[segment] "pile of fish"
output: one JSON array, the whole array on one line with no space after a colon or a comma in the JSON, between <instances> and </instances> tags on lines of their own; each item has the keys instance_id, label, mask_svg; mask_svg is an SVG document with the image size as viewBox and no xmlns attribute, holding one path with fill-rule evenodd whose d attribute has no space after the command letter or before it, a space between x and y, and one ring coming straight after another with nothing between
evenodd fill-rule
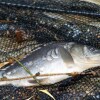
<instances>
[{"instance_id":1,"label":"pile of fish","mask_svg":"<svg viewBox=\"0 0 100 100\"><path fill-rule=\"evenodd\" d=\"M80 0L28 0L0 0L0 63L8 62L11 57L18 58L16 57L22 56L19 61L23 65L30 71L33 77L28 73L21 66L18 62L14 62L11 64L3 66L0 70L0 90L5 89L5 93L0 93L0 99L4 100L8 99L8 100L13 98L15 100L26 99L29 97L29 93L25 93L24 90L28 92L30 90L31 92L31 96L34 95L33 100L41 100L41 93L38 93L37 90L45 88L49 90L56 98L57 100L61 100L88 99L87 95L88 96L92 96L92 98L100 98L100 85L99 87L100 81L100 40L100 6L96 1ZM7 93L5 87L8 86L11 90L13 85L15 95L12 96L11 94ZM17 89L25 95L23 96L16 97L17 93ZM43 97L42 93L42 100L51 99L46 96ZM22 88L23 85L26 88ZM27 89L27 85L30 89ZM29 86L34 86L30 88ZM8 89L7 91L12 91ZM87 86L87 88L83 87ZM10 95L6 95L6 93Z\"/></svg>"}]
</instances>

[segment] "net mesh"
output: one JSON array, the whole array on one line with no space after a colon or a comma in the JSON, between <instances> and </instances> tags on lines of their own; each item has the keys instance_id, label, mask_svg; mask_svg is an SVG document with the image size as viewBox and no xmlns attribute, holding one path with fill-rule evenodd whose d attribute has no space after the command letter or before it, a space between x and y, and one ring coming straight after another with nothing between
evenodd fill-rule
<instances>
[{"instance_id":1,"label":"net mesh","mask_svg":"<svg viewBox=\"0 0 100 100\"><path fill-rule=\"evenodd\" d=\"M18 88L11 86L6 86L6 87L4 86L0 87L0 99L6 100L10 100L12 99L17 100L15 99L20 100L24 100L29 98L32 97L32 100L52 100L49 96L41 92L38 91L41 90L45 89L49 91L54 97L57 100L99 100L100 98L100 67L96 67L98 68L89 69L86 73L91 72L95 72L95 77L94 75L90 75L80 76L74 78L68 79L54 85L47 86L35 87L29 87L25 88L19 87L20 88L16 87Z\"/></svg>"},{"instance_id":2,"label":"net mesh","mask_svg":"<svg viewBox=\"0 0 100 100\"><path fill-rule=\"evenodd\" d=\"M71 41L96 47L100 49L100 6L98 5L86 2L81 2L78 0L41 0L43 1L37 0L5 0L0 0L0 61L1 63L7 61L12 57L18 58L21 59L25 56L30 53L36 48L43 44L55 41L60 42L60 41L69 42ZM8 86L0 86L0 100L23 100L27 99L31 97L32 100L51 100L51 98L45 94L44 94L38 91L42 89L47 89L55 98L57 100L99 100L100 98L100 67L96 67L98 68L91 69L85 72L94 72L97 74L95 75L89 75L81 76L65 80L59 83L52 85L48 86L34 87L27 87L27 88Z\"/></svg>"}]
</instances>

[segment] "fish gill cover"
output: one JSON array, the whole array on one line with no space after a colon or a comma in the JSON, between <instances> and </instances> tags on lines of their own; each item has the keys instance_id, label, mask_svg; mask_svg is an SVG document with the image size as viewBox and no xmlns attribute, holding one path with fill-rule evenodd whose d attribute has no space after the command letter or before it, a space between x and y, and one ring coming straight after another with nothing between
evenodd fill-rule
<instances>
[{"instance_id":1,"label":"fish gill cover","mask_svg":"<svg viewBox=\"0 0 100 100\"><path fill-rule=\"evenodd\" d=\"M100 5L96 5L95 3L87 2L79 0L0 0L0 61L1 63L6 62L12 57L22 58L26 55L33 51L35 48L39 47L43 44L49 43L54 41L59 42L63 41L66 42L74 42L78 43L95 47L100 49ZM50 98L44 94L39 92L38 90L43 89L47 89L56 99L57 100L79 100L83 99L88 100L92 99L95 100L100 99L100 67L96 67L98 68L92 69L97 73L96 76L90 75L85 76L74 79L65 80L65 81L55 84L55 85L39 87L18 88L11 86L0 86L0 99L6 100L10 100L12 99L16 100L27 99L33 96L32 100L48 100L52 98Z\"/></svg>"}]
</instances>

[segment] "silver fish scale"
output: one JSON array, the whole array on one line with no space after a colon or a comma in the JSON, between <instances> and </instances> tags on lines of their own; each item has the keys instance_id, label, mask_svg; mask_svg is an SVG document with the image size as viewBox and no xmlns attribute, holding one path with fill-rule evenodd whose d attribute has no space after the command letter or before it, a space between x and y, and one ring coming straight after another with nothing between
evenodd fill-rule
<instances>
[{"instance_id":1,"label":"silver fish scale","mask_svg":"<svg viewBox=\"0 0 100 100\"><path fill-rule=\"evenodd\" d=\"M47 85L47 87L43 87L49 90L48 91L57 99L55 100L88 100L90 98L94 100L96 99L99 100L100 98L100 83L99 85L100 81L100 67L97 68L93 68L95 69L90 70L90 72L93 71L95 71L97 75L96 76L96 77L91 76L93 75L87 76L89 75L85 76L76 78L77 79L66 80L55 85L53 86L55 87L51 86L50 90ZM43 97L43 93L38 92L37 95L38 96L40 97L40 100L52 100L49 97L44 94L44 95Z\"/></svg>"},{"instance_id":2,"label":"silver fish scale","mask_svg":"<svg viewBox=\"0 0 100 100\"><path fill-rule=\"evenodd\" d=\"M79 0L0 0L0 20L15 21L10 24L6 23L0 23L0 62L3 62L8 60L10 56L16 57L20 57L18 56L23 55L25 56L35 49L36 47L40 47L41 42L42 43L46 43L54 41L73 41L78 43L87 44L94 46L100 48L100 6L95 5L90 3L82 2ZM42 89L47 89L55 98L57 100L99 100L100 98L100 65L99 67L89 70L91 73L91 71L96 73L96 77L92 75L80 76L76 78L65 80L56 84L48 86L35 87L21 88L10 86L0 86L0 100L25 100L31 97L32 97L32 100L53 100L48 96L38 91ZM14 33L17 29L23 30L26 34L29 39L29 40L19 43L16 41L16 37ZM55 16L56 14L56 19L51 16ZM57 16L61 16L61 19L57 17ZM6 35L10 32L10 36ZM64 34L67 32L69 34ZM46 11L45 13L44 15L44 11ZM31 36L31 41L30 39Z\"/></svg>"},{"instance_id":3,"label":"silver fish scale","mask_svg":"<svg viewBox=\"0 0 100 100\"><path fill-rule=\"evenodd\" d=\"M15 88L17 87L7 86L6 87L4 86L0 87L0 99L7 100L11 100L13 97L13 100L24 100L29 98L32 97L32 99L30 100L52 100L49 96L43 93L39 92L39 90L46 89L54 96L56 100L99 100L100 98L100 66L95 68L90 69L84 73L91 72L95 72L95 76L93 75L78 76L78 77L65 80L54 85L47 86L33 87L20 88L22 87L17 88L19 87Z\"/></svg>"}]
</instances>

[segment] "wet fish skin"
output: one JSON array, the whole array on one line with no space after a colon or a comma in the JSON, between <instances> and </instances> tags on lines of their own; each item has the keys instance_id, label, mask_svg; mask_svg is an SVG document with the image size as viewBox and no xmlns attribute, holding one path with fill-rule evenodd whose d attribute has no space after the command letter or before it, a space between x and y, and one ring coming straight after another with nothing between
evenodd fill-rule
<instances>
[{"instance_id":1,"label":"wet fish skin","mask_svg":"<svg viewBox=\"0 0 100 100\"><path fill-rule=\"evenodd\" d=\"M100 86L99 88L100 78L100 66L99 66L96 68L89 69L89 72L93 72L92 71L96 73L96 77L93 75L86 75L82 77L82 76L79 77L75 79L76 78L70 79L68 81L68 79L61 82L53 85L47 86L44 87L44 85L42 88L38 87L35 87L39 89L39 90L44 89L46 89L54 96L56 100L72 100L76 99L83 100L94 99L92 100L99 99L100 97L99 98L100 93L99 95ZM35 95L37 99L40 98L38 99L45 100L50 100L52 99L48 96L40 92L39 93L37 89L36 89L37 91ZM88 71L85 72L88 73Z\"/></svg>"},{"instance_id":2,"label":"wet fish skin","mask_svg":"<svg viewBox=\"0 0 100 100\"><path fill-rule=\"evenodd\" d=\"M30 70L32 74L35 74L39 72L41 74L45 73L46 70L46 73L50 73L52 71L53 74L55 71L53 68L59 64L60 64L59 68L55 70L58 71L55 73L62 71L60 70L64 71L65 70L65 66L61 58L62 58L58 50L63 53L62 50L64 50L60 48L63 46L58 46L58 49L57 47L56 49L57 45L49 45L49 46L42 48L41 49L36 51L34 54L34 52L27 58L29 59L24 58L26 59L22 60L22 63ZM20 73L18 77L20 77L18 78L25 76L23 75L28 76L30 75L20 67L19 64L15 63L17 64L14 64L13 68L12 66L11 69L12 67L12 72L11 74L14 74L8 77L9 79L12 76L14 79L16 76L16 72L17 74L19 72L24 74L20 75ZM20 84L19 85L19 86L22 85L26 86L30 85L29 86L34 84L35 85L39 85L36 82L30 83L26 80L23 82L25 83L19 84L19 80L16 85ZM42 80L40 77L39 81L40 79L42 84L50 84L50 80L47 80L49 79L44 77ZM10 68L9 66L9 68L7 68L3 74L3 75L5 78L7 74L5 73L8 73L8 75L10 70L11 72ZM55 83L54 77L49 78L51 79L51 82ZM69 58L70 58L70 54L66 52L66 55L67 53ZM65 79L66 78L66 74L65 76L62 77L61 75L61 77ZM48 70L48 66L52 67ZM59 78L56 77L58 81L59 81ZM54 60L54 64L53 66L53 62ZM32 79L28 81L34 80ZM38 70L33 69L35 68ZM58 64L56 62L57 60ZM16 66L16 70L15 67L14 66ZM65 49L64 52L65 54ZM15 69L16 71L14 72ZM41 65L41 69L40 67ZM42 82L43 80L43 83ZM2 82L1 83L2 85Z\"/></svg>"},{"instance_id":3,"label":"wet fish skin","mask_svg":"<svg viewBox=\"0 0 100 100\"><path fill-rule=\"evenodd\" d=\"M100 50L98 49L92 48L94 47L85 46L73 43L58 43L52 44L52 43L40 48L39 48L30 55L23 59L24 60L19 61L28 68L31 72L31 73L35 75L36 73L45 74L52 73L50 74L57 73L66 73L77 72L81 72L92 67L96 67L100 65ZM29 76L29 74L17 63L16 63L11 66L7 67L5 70L1 71L1 78L6 77L7 79L18 78ZM71 76L65 75L61 75L59 76L55 76L41 77L37 77L37 81L38 79L42 85L46 85L53 84L70 77ZM11 84L15 86L38 86L38 83L31 78L31 79L20 80L9 82L3 81L5 82L0 82L0 85L4 85Z\"/></svg>"},{"instance_id":4,"label":"wet fish skin","mask_svg":"<svg viewBox=\"0 0 100 100\"><path fill-rule=\"evenodd\" d=\"M74 84L73 86L72 84L72 88L68 83L68 86L67 87L62 85L61 87L57 86L56 85L56 89L54 85L53 89L50 85L50 87L44 87L41 89L47 88L51 91L48 91L55 97L57 97L57 99L68 99L66 98L70 99L72 98L73 99L77 98L79 99L81 98L76 96L80 96L77 94L80 93L80 95L82 98L83 99L87 99L88 96L91 95L90 98L93 97L93 99L97 99L92 94L96 94L95 95L97 98L100 95L99 92L100 88L99 90L96 89L100 87L96 87L97 82L99 85L100 81L99 76L98 79L92 78L92 81L91 78L86 79L85 77L85 81L83 78L82 81L79 81L75 83ZM17 89L19 90L19 94L18 96L18 92L17 90L15 94L11 91L13 90L12 87L9 91L8 88L10 87L3 87L3 88L0 93L1 94L0 96L0 98L4 99L5 97L5 96L11 99L15 96L15 99L18 99L18 97L22 99L24 98L26 99L27 98L27 94L29 94L28 96L30 97L30 94L34 97L33 95L34 93L36 97L36 95L40 96L41 95L41 98L44 100L48 99L48 96L47 99L45 94L43 99L43 93L42 95L40 94L37 93L38 89L37 88L35 92L34 90L34 86L31 90L27 89L27 91L30 91L26 93L26 90L24 88L23 90ZM81 93L82 93L85 95L87 95L86 98L84 97L82 97ZM24 90L25 90L25 94L23 97L23 94L22 94ZM90 94L88 94L87 91L90 90L89 93L92 93ZM6 93L5 95L5 91L7 89ZM4 95L3 95L2 94L4 91ZM84 94L84 90L86 93ZM37 97L35 100L37 99L38 100ZM50 100L52 99L50 98L49 98ZM83 91L83 92L79 92L82 91ZM77 86L77 90L76 88ZM33 94L32 93L33 90ZM97 91L98 93L96 93ZM1 95L3 96L1 97ZM95 86L92 86L93 85ZM22 95L22 98L21 97ZM74 97L75 96L77 97Z\"/></svg>"},{"instance_id":5,"label":"wet fish skin","mask_svg":"<svg viewBox=\"0 0 100 100\"><path fill-rule=\"evenodd\" d=\"M39 90L43 90L46 89L53 95L56 100L72 100L77 99L77 98L82 100L83 99L87 100L88 99L99 99L99 95L100 87L99 85L100 81L100 66L90 69L84 73L92 72L96 73L96 76L92 75L88 75L80 76L76 78L67 79L63 81L56 84L51 85L47 86L48 85L44 86L34 87L17 87L17 90L16 87L12 86L0 86L0 90L1 90L0 92L1 96L0 94L0 99L5 99L3 100L10 99L8 100L12 99L12 96L15 100L17 99L21 99L19 100L25 99L29 99L27 98L33 97L32 100L52 100L50 99L52 98L47 95L41 92L39 92Z\"/></svg>"}]
</instances>

